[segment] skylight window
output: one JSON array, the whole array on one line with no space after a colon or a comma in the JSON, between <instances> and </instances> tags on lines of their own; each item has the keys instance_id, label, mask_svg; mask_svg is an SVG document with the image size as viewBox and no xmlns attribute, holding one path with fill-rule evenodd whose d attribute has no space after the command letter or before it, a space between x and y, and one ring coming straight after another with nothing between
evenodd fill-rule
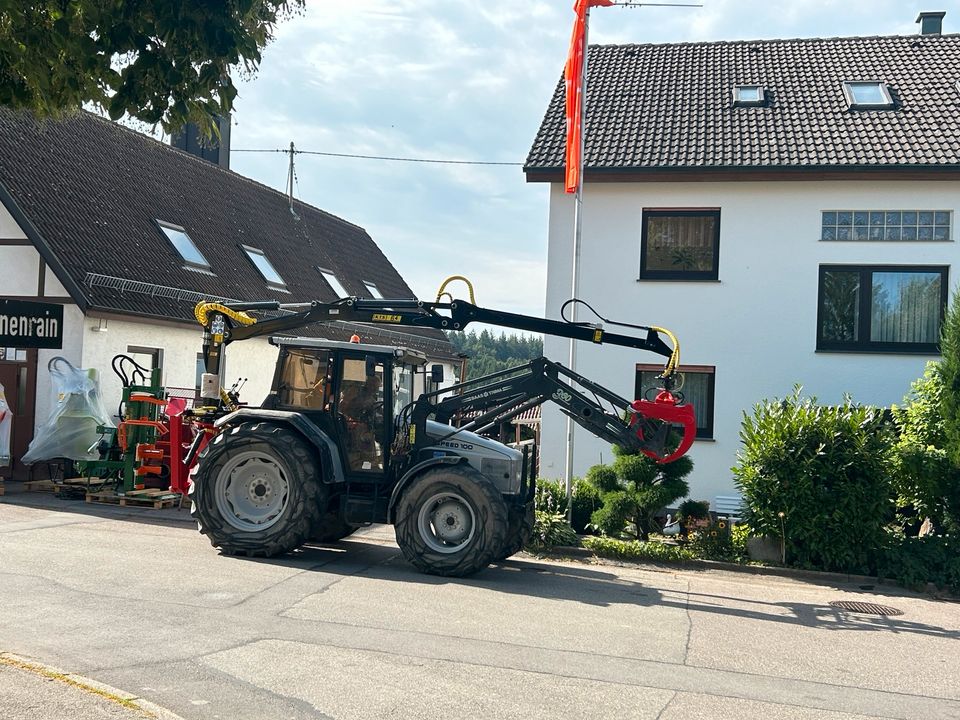
<instances>
[{"instance_id":1,"label":"skylight window","mask_svg":"<svg viewBox=\"0 0 960 720\"><path fill-rule=\"evenodd\" d=\"M172 224L157 220L157 224L161 231L167 238L182 258L188 265L197 266L205 269L209 269L210 265L186 232L184 228Z\"/></svg>"},{"instance_id":2,"label":"skylight window","mask_svg":"<svg viewBox=\"0 0 960 720\"><path fill-rule=\"evenodd\" d=\"M738 85L733 88L734 105L739 107L750 106L760 106L765 104L766 99L764 87L759 85Z\"/></svg>"},{"instance_id":3,"label":"skylight window","mask_svg":"<svg viewBox=\"0 0 960 720\"><path fill-rule=\"evenodd\" d=\"M372 282L367 281L363 281L363 283L374 299L383 299L383 296L376 285Z\"/></svg>"},{"instance_id":4,"label":"skylight window","mask_svg":"<svg viewBox=\"0 0 960 720\"><path fill-rule=\"evenodd\" d=\"M317 267L318 270L330 286L338 299L351 296L350 295L338 278L334 275L332 271Z\"/></svg>"},{"instance_id":5,"label":"skylight window","mask_svg":"<svg viewBox=\"0 0 960 720\"><path fill-rule=\"evenodd\" d=\"M879 81L866 81L862 82L843 82L844 91L851 109L891 109L895 106L892 97L886 84Z\"/></svg>"},{"instance_id":6,"label":"skylight window","mask_svg":"<svg viewBox=\"0 0 960 720\"><path fill-rule=\"evenodd\" d=\"M242 248L248 257L269 285L285 288L286 284L282 278L261 249L243 245Z\"/></svg>"}]
</instances>

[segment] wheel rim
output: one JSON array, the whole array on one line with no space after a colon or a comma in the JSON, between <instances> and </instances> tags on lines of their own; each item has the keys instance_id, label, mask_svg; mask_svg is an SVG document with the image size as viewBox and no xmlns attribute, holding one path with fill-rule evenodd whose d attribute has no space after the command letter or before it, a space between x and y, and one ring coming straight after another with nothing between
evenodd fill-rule
<instances>
[{"instance_id":1,"label":"wheel rim","mask_svg":"<svg viewBox=\"0 0 960 720\"><path fill-rule=\"evenodd\" d=\"M422 505L418 517L418 530L423 541L431 550L446 554L455 553L468 546L474 536L476 525L476 518L472 507L466 499L454 493L445 492L433 495Z\"/></svg>"},{"instance_id":2,"label":"wheel rim","mask_svg":"<svg viewBox=\"0 0 960 720\"><path fill-rule=\"evenodd\" d=\"M268 529L279 521L289 501L289 483L283 470L269 455L254 451L247 451L239 454L229 460L217 476L214 489L217 508L225 521L234 528L248 533Z\"/></svg>"}]
</instances>

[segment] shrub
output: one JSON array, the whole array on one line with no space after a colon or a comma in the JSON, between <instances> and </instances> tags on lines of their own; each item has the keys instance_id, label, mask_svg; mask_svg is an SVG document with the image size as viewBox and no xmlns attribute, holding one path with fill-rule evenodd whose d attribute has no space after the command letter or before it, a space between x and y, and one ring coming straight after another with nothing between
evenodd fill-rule
<instances>
[{"instance_id":1,"label":"shrub","mask_svg":"<svg viewBox=\"0 0 960 720\"><path fill-rule=\"evenodd\" d=\"M785 399L756 404L752 417L745 414L740 435L743 445L733 474L744 500L746 521L757 535L784 536L788 561L796 565L835 571L860 572L869 570L885 537L884 527L892 518L893 511L886 469L893 438L890 426L881 410L857 405L848 398L839 406L819 406L814 399L801 399L799 387Z\"/></svg>"},{"instance_id":2,"label":"shrub","mask_svg":"<svg viewBox=\"0 0 960 720\"><path fill-rule=\"evenodd\" d=\"M926 584L930 583L960 595L960 541L954 538L928 536L923 538L915 537L905 537L901 535L890 537L879 558L878 576L891 579L908 588L923 589Z\"/></svg>"},{"instance_id":3,"label":"shrub","mask_svg":"<svg viewBox=\"0 0 960 720\"><path fill-rule=\"evenodd\" d=\"M567 502L565 485L562 481L538 479L536 482L535 493L535 510L547 513L565 515L567 511Z\"/></svg>"},{"instance_id":4,"label":"shrub","mask_svg":"<svg viewBox=\"0 0 960 720\"><path fill-rule=\"evenodd\" d=\"M693 554L688 548L679 546L662 544L657 542L623 541L605 537L587 537L582 540L583 546L593 551L597 556L624 560L643 561L683 562L695 559Z\"/></svg>"},{"instance_id":5,"label":"shrub","mask_svg":"<svg viewBox=\"0 0 960 720\"><path fill-rule=\"evenodd\" d=\"M737 523L732 526L731 531L731 545L734 555L734 561L742 562L748 559L747 541L751 535L750 527L746 524L742 523Z\"/></svg>"},{"instance_id":6,"label":"shrub","mask_svg":"<svg viewBox=\"0 0 960 720\"><path fill-rule=\"evenodd\" d=\"M590 533L591 515L602 506L600 491L585 479L579 479L574 483L572 498L571 525L578 534Z\"/></svg>"},{"instance_id":7,"label":"shrub","mask_svg":"<svg viewBox=\"0 0 960 720\"><path fill-rule=\"evenodd\" d=\"M533 549L547 549L560 546L576 546L579 542L579 538L567 521L565 515L558 513L552 513L536 510L534 528L530 545Z\"/></svg>"},{"instance_id":8,"label":"shrub","mask_svg":"<svg viewBox=\"0 0 960 720\"><path fill-rule=\"evenodd\" d=\"M661 465L639 453L633 454L614 446L615 459L612 465L596 465L587 472L587 481L599 491L602 506L591 515L591 522L605 534L616 538L622 535L646 541L654 527L654 515L661 509L688 494L688 486L684 478L692 469L693 463L686 455L671 463Z\"/></svg>"},{"instance_id":9,"label":"shrub","mask_svg":"<svg viewBox=\"0 0 960 720\"><path fill-rule=\"evenodd\" d=\"M943 412L944 378L941 365L929 362L923 377L913 383L902 407L893 407L893 413L900 435L896 446L892 464L892 483L897 496L898 513L902 526L911 528L914 534L924 519L929 518L937 530L948 532L960 532L960 472L946 450L947 442Z\"/></svg>"},{"instance_id":10,"label":"shrub","mask_svg":"<svg viewBox=\"0 0 960 720\"><path fill-rule=\"evenodd\" d=\"M678 509L677 518L681 523L695 519L707 519L710 517L709 508L710 506L708 501L697 501L688 499L679 505Z\"/></svg>"},{"instance_id":11,"label":"shrub","mask_svg":"<svg viewBox=\"0 0 960 720\"><path fill-rule=\"evenodd\" d=\"M943 324L941 343L942 360L938 370L943 389L939 404L943 419L942 425L945 441L943 446L954 465L960 466L960 293L954 293Z\"/></svg>"},{"instance_id":12,"label":"shrub","mask_svg":"<svg viewBox=\"0 0 960 720\"><path fill-rule=\"evenodd\" d=\"M709 560L731 561L736 556L731 538L731 528L728 520L721 519L710 523L691 536L690 549L696 557Z\"/></svg>"}]
</instances>

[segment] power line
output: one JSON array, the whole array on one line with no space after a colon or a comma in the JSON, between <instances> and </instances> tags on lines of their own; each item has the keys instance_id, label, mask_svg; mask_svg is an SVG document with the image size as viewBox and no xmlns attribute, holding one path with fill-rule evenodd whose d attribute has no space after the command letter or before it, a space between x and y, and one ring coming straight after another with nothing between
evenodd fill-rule
<instances>
[{"instance_id":1,"label":"power line","mask_svg":"<svg viewBox=\"0 0 960 720\"><path fill-rule=\"evenodd\" d=\"M357 159L381 160L401 162L460 165L489 166L523 166L522 162L503 162L487 161L453 160L371 155L339 153L303 150L293 150L295 154L313 155ZM272 153L290 153L290 150L280 149L231 149L231 152Z\"/></svg>"}]
</instances>

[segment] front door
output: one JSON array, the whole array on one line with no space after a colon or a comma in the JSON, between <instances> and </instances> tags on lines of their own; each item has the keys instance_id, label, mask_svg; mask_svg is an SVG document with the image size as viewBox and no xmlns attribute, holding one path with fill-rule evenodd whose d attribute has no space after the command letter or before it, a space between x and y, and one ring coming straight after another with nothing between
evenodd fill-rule
<instances>
[{"instance_id":1,"label":"front door","mask_svg":"<svg viewBox=\"0 0 960 720\"><path fill-rule=\"evenodd\" d=\"M0 383L4 388L4 393L12 418L10 437L11 454L9 463L0 465L0 479L27 479L27 468L19 462L33 438L34 421L37 351L8 348L0 348Z\"/></svg>"},{"instance_id":2,"label":"front door","mask_svg":"<svg viewBox=\"0 0 960 720\"><path fill-rule=\"evenodd\" d=\"M343 430L341 439L345 452L347 471L351 473L362 472L372 472L380 475L384 472L389 446L386 435L384 392L384 363L361 357L343 357L341 361L337 399L334 408Z\"/></svg>"}]
</instances>

